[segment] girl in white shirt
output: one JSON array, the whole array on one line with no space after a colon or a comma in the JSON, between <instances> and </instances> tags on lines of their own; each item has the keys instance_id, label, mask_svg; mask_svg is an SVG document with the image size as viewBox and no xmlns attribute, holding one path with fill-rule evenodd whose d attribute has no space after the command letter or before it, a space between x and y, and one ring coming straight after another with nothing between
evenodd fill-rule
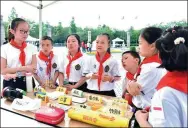
<instances>
[{"instance_id":1,"label":"girl in white shirt","mask_svg":"<svg viewBox=\"0 0 188 128\"><path fill-rule=\"evenodd\" d=\"M152 97L153 97L155 90L156 92L156 87L161 78L163 77L167 70L158 68L156 67L160 66L161 62L158 56L158 50L156 49L155 42L161 35L162 34L162 30L160 28L152 27L147 27L149 28L145 28L141 33L139 37L139 52L141 56L145 57L141 63L135 75L135 80L131 81L127 84L127 90L133 97L132 101L134 105L137 109L143 109L149 106L150 106Z\"/></svg>"},{"instance_id":2,"label":"girl in white shirt","mask_svg":"<svg viewBox=\"0 0 188 128\"><path fill-rule=\"evenodd\" d=\"M90 58L88 62L87 69L85 69L91 73L86 76L90 78L87 83L88 83L87 90L88 92L98 94L113 96L115 96L114 87L114 81L119 80L120 78L120 73L118 63L115 58L112 57L110 53L110 37L107 33L103 33L103 34L97 36L96 41L96 55Z\"/></svg>"},{"instance_id":3,"label":"girl in white shirt","mask_svg":"<svg viewBox=\"0 0 188 128\"><path fill-rule=\"evenodd\" d=\"M71 34L67 36L66 43L68 50L68 55L62 59L61 58L59 73L60 71L59 78L59 85L62 86L64 85L64 80L65 78L68 82L68 84L64 87L66 87L70 90L74 88L76 88L80 90L85 91L87 85L86 80L85 74L89 73L88 72L84 72L85 62L87 60L87 56L82 54L80 49L81 43L79 35L75 34Z\"/></svg>"},{"instance_id":4,"label":"girl in white shirt","mask_svg":"<svg viewBox=\"0 0 188 128\"><path fill-rule=\"evenodd\" d=\"M162 63L160 67L162 67L168 70L167 74L162 78L157 87L157 91L154 95L152 99L150 110L150 112L147 112L143 110L141 111L137 111L136 114L136 118L138 122L141 127L187 127L187 96L188 92L187 88L188 78L188 59L187 61L188 55L188 29L183 27L175 27L166 30L163 35L160 39L156 41L156 46L159 51L159 54L162 61Z\"/></svg>"},{"instance_id":5,"label":"girl in white shirt","mask_svg":"<svg viewBox=\"0 0 188 128\"><path fill-rule=\"evenodd\" d=\"M29 32L29 24L23 19L19 18L15 18L11 23L9 31L9 43L6 44L1 47L1 73L4 77L3 84L3 88L9 86L13 87L14 88L18 88L22 89L26 91L27 90L26 85L26 73L31 72L29 73L34 73L36 70L36 52L37 52L36 48L32 45L25 42L28 36Z\"/></svg>"}]
</instances>

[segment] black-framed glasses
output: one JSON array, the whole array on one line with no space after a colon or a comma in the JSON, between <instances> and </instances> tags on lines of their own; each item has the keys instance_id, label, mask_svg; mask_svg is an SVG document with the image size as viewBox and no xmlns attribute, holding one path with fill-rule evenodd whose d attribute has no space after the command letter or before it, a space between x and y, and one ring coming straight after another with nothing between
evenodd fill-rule
<instances>
[{"instance_id":1,"label":"black-framed glasses","mask_svg":"<svg viewBox=\"0 0 188 128\"><path fill-rule=\"evenodd\" d=\"M20 33L23 34L29 34L30 32L29 31L21 30L20 29Z\"/></svg>"}]
</instances>

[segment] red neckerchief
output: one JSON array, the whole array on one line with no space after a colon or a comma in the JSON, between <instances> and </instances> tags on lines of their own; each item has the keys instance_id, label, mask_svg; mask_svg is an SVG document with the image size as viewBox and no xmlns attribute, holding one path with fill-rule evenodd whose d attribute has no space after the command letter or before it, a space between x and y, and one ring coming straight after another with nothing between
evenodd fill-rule
<instances>
[{"instance_id":1,"label":"red neckerchief","mask_svg":"<svg viewBox=\"0 0 188 128\"><path fill-rule=\"evenodd\" d=\"M144 59L140 65L137 71L136 76L136 80L139 75L140 75L141 69L142 64L153 63L151 62L156 62L160 64L161 64L161 61L158 55L159 54L156 54L150 57L144 58Z\"/></svg>"},{"instance_id":2,"label":"red neckerchief","mask_svg":"<svg viewBox=\"0 0 188 128\"><path fill-rule=\"evenodd\" d=\"M188 84L187 86L188 80L188 72L186 71L184 72L175 71L171 72L167 72L167 73L160 81L157 87L157 91L158 90L164 87L170 87L179 91L183 92L187 94L188 93L187 88Z\"/></svg>"},{"instance_id":3,"label":"red neckerchief","mask_svg":"<svg viewBox=\"0 0 188 128\"><path fill-rule=\"evenodd\" d=\"M26 49L27 44L28 43L24 42L23 41L22 46L18 46L18 44L12 39L10 42L11 45L16 48L20 50L20 54L19 59L22 66L25 66L25 63L26 55L24 51L25 47Z\"/></svg>"},{"instance_id":4,"label":"red neckerchief","mask_svg":"<svg viewBox=\"0 0 188 128\"><path fill-rule=\"evenodd\" d=\"M53 51L50 52L49 57L48 59L48 55L47 57L41 50L38 56L40 59L46 62L47 62L47 66L46 73L47 75L50 74L52 65L51 62L52 64L52 59L54 56Z\"/></svg>"},{"instance_id":5,"label":"red neckerchief","mask_svg":"<svg viewBox=\"0 0 188 128\"><path fill-rule=\"evenodd\" d=\"M78 52L77 52L75 56L71 59L70 53L68 56L67 54L67 57L69 61L68 65L66 67L66 72L68 79L70 75L70 73L71 63L75 60L83 56L83 55L80 51Z\"/></svg>"},{"instance_id":6,"label":"red neckerchief","mask_svg":"<svg viewBox=\"0 0 188 128\"><path fill-rule=\"evenodd\" d=\"M102 59L103 60L100 60L100 56L98 52L97 51L96 58L96 59L100 64L98 72L98 88L100 92L100 85L102 77L103 72L104 68L103 70L103 64L107 59L111 57L111 56L107 51L106 53Z\"/></svg>"},{"instance_id":7,"label":"red neckerchief","mask_svg":"<svg viewBox=\"0 0 188 128\"><path fill-rule=\"evenodd\" d=\"M129 72L126 73L126 78L129 80L133 80L134 79L134 75Z\"/></svg>"},{"instance_id":8,"label":"red neckerchief","mask_svg":"<svg viewBox=\"0 0 188 128\"><path fill-rule=\"evenodd\" d=\"M127 100L129 105L130 105L134 104L132 102L132 95L128 94L130 93L125 93L124 96L125 100ZM126 73L126 78L129 80L134 80L134 75L129 72Z\"/></svg>"}]
</instances>

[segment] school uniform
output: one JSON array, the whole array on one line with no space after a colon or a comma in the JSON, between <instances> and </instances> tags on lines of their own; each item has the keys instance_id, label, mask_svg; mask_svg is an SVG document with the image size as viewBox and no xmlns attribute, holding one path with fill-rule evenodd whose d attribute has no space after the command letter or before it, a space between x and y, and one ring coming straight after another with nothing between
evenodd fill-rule
<instances>
[{"instance_id":1,"label":"school uniform","mask_svg":"<svg viewBox=\"0 0 188 128\"><path fill-rule=\"evenodd\" d=\"M123 86L123 92L127 87L128 82L132 81L133 79L134 81L134 75L136 74L131 74L131 73L127 71L124 79L122 85L123 83L122 88ZM132 100L132 96L128 93L127 89L123 95L122 93L122 97L129 102L127 103L132 106L133 105Z\"/></svg>"},{"instance_id":2,"label":"school uniform","mask_svg":"<svg viewBox=\"0 0 188 128\"><path fill-rule=\"evenodd\" d=\"M85 63L88 57L86 56L88 55L84 55L80 52L78 52L73 58L69 55L63 57L63 59L61 59L60 64L59 72L63 73L64 74L64 78L69 84L74 85L81 79L81 77L85 76L88 72L84 72L84 68L86 64L87 63ZM84 84L77 88L78 89L84 91L85 91L87 85L86 81Z\"/></svg>"},{"instance_id":3,"label":"school uniform","mask_svg":"<svg viewBox=\"0 0 188 128\"><path fill-rule=\"evenodd\" d=\"M59 70L59 65L58 56L53 54L53 51L51 51L48 57L43 54L44 53L40 51L37 55L37 77L38 75L40 79L45 82L48 81L53 81L54 79L55 72L58 72Z\"/></svg>"},{"instance_id":4,"label":"school uniform","mask_svg":"<svg viewBox=\"0 0 188 128\"><path fill-rule=\"evenodd\" d=\"M141 94L136 96L133 96L132 101L134 105L138 108L142 109L151 105L151 100L153 96L156 91L156 88L158 84L161 79L166 73L166 69L156 67L160 66L161 62L158 56L158 54L157 54L151 57L145 58L141 64L137 72L134 77L135 77L136 82L141 85Z\"/></svg>"},{"instance_id":5,"label":"school uniform","mask_svg":"<svg viewBox=\"0 0 188 128\"><path fill-rule=\"evenodd\" d=\"M5 59L6 59L7 63L7 67L10 68L14 68L23 66L28 65L30 65L32 61L32 56L36 54L37 52L37 50L35 46L31 44L27 44L26 42L23 42L22 47L19 47L16 42L13 41L15 40L10 40L12 41L2 46L1 47L1 57ZM26 77L24 76L20 77L15 79L16 80L11 79L7 81L8 80L3 80L3 88L9 86L13 87L14 88L19 88L24 90L25 91L27 90L26 85ZM34 82L32 83L34 84ZM32 85L34 86L36 85Z\"/></svg>"},{"instance_id":6,"label":"school uniform","mask_svg":"<svg viewBox=\"0 0 188 128\"><path fill-rule=\"evenodd\" d=\"M91 79L87 81L88 85L87 88L90 93L102 94L103 95L115 96L114 87L114 82L108 82L110 81L103 82L102 79L102 75L107 75L115 77L120 77L120 68L119 68L117 60L110 55L111 54L106 53L102 60L101 61L99 55L97 52L96 56L93 56L89 59L88 64L87 66L90 73L97 73L99 75L98 79Z\"/></svg>"},{"instance_id":7,"label":"school uniform","mask_svg":"<svg viewBox=\"0 0 188 128\"><path fill-rule=\"evenodd\" d=\"M157 85L157 90L158 90L154 95L152 99L151 106L149 114L149 118L148 120L150 124L154 127L187 127L187 97L188 91L187 93L188 72L180 72L174 71L176 72L168 72L161 80L158 86Z\"/></svg>"}]
</instances>

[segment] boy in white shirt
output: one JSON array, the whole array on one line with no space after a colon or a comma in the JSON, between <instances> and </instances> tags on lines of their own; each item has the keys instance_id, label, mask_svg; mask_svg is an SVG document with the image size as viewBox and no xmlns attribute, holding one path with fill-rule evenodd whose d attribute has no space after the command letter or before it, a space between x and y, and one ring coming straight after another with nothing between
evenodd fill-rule
<instances>
[{"instance_id":1,"label":"boy in white shirt","mask_svg":"<svg viewBox=\"0 0 188 128\"><path fill-rule=\"evenodd\" d=\"M58 86L56 82L59 74L59 68L58 59L57 55L54 55L52 50L53 46L53 41L50 37L46 36L43 36L41 42L41 48L42 48L37 56L37 72L34 76L37 81L38 81L39 85L43 87L47 86L52 88L56 88Z\"/></svg>"}]
</instances>

